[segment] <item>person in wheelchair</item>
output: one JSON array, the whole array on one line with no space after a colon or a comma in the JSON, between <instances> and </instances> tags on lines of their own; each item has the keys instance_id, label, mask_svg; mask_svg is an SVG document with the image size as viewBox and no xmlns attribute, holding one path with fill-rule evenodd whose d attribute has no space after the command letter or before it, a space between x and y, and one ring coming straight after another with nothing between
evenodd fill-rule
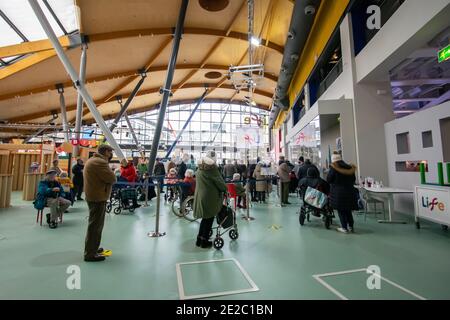
<instances>
[{"instance_id":1,"label":"person in wheelchair","mask_svg":"<svg viewBox=\"0 0 450 320\"><path fill-rule=\"evenodd\" d=\"M118 168L115 172L115 174L117 179L117 183L113 185L111 196L120 199L121 191L122 190L130 187L129 183L130 183L128 179L122 175L123 170L119 169ZM133 208L139 208L141 205L138 204L137 194L133 199L128 200L132 200L133 205L132 203Z\"/></svg>"},{"instance_id":2,"label":"person in wheelchair","mask_svg":"<svg viewBox=\"0 0 450 320\"><path fill-rule=\"evenodd\" d=\"M153 180L149 178L149 174L147 172L143 174L142 177L139 182L144 185L148 178L147 196L149 201L156 197L155 187L154 184ZM142 188L143 191L139 199L139 201L145 201L145 187Z\"/></svg>"},{"instance_id":3,"label":"person in wheelchair","mask_svg":"<svg viewBox=\"0 0 450 320\"><path fill-rule=\"evenodd\" d=\"M315 189L323 193L328 196L330 192L330 185L325 180L320 177L319 172L314 168L312 167L307 170L307 176L299 181L299 187L301 199L303 200L308 187ZM313 210L314 214L320 216L319 210Z\"/></svg>"},{"instance_id":4,"label":"person in wheelchair","mask_svg":"<svg viewBox=\"0 0 450 320\"><path fill-rule=\"evenodd\" d=\"M195 192L196 182L194 176L194 171L190 169L187 169L185 173L183 183L181 188L182 190L182 197L181 199L182 203L188 196L193 196Z\"/></svg>"},{"instance_id":5,"label":"person in wheelchair","mask_svg":"<svg viewBox=\"0 0 450 320\"><path fill-rule=\"evenodd\" d=\"M233 176L233 185L234 183L236 189L236 193L238 197L237 202L238 202L237 205L238 208L246 209L247 207L247 203L246 192L244 187L240 181L241 180L241 176L239 173L235 173ZM243 206L242 204L241 206L242 198L244 203Z\"/></svg>"},{"instance_id":6,"label":"person in wheelchair","mask_svg":"<svg viewBox=\"0 0 450 320\"><path fill-rule=\"evenodd\" d=\"M165 196L166 200L170 200L174 199L176 191L176 187L175 185L179 182L178 179L177 171L175 168L171 168L169 171L168 175L167 173L165 184L168 185L167 188L167 193ZM173 185L175 186L170 186Z\"/></svg>"}]
</instances>

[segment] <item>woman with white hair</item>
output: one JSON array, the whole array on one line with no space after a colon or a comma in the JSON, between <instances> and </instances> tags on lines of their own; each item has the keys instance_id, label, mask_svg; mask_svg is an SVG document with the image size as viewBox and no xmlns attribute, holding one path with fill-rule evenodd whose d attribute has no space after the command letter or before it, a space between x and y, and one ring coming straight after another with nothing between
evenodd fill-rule
<instances>
[{"instance_id":1,"label":"woman with white hair","mask_svg":"<svg viewBox=\"0 0 450 320\"><path fill-rule=\"evenodd\" d=\"M185 176L183 181L182 192L182 201L183 201L189 196L190 196L194 195L196 186L196 182L194 176L194 171L190 169L186 169Z\"/></svg>"},{"instance_id":2,"label":"woman with white hair","mask_svg":"<svg viewBox=\"0 0 450 320\"><path fill-rule=\"evenodd\" d=\"M221 209L223 202L223 194L227 191L227 187L216 163L216 155L214 151L209 151L206 156L199 160L198 165L198 169L196 173L196 184L193 209L195 218L201 218L200 229L197 237L196 246L203 248L212 248L212 243L209 239L209 234L211 230L214 219Z\"/></svg>"}]
</instances>

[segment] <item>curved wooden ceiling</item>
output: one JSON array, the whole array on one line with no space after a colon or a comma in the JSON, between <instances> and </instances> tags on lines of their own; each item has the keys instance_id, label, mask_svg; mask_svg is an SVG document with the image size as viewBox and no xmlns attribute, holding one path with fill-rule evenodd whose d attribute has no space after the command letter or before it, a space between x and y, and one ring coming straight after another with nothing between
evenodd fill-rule
<instances>
[{"instance_id":1,"label":"curved wooden ceiling","mask_svg":"<svg viewBox=\"0 0 450 320\"><path fill-rule=\"evenodd\" d=\"M172 31L175 26L181 0L136 0L132 1L114 0L77 0L81 15L81 30L88 38L87 87L103 116L108 119L118 112L119 106L115 100L116 95L122 95L124 99L129 95L140 78L137 70L146 68L147 77L139 93L129 108L130 112L150 110L161 101L159 89L163 84L172 47ZM230 0L228 5L223 11L209 12L201 7L198 0L191 0L189 4L173 82L171 103L193 101L201 96L205 86L211 88L208 101L230 101L243 102L246 92L237 93L226 76L229 65L246 65L248 60L247 23L247 0ZM64 85L69 121L73 122L77 96L69 78L56 55L52 56L0 80L0 119L12 122L44 122L54 113L59 113L59 97L54 85L59 83ZM269 110L279 73L285 42L293 7L292 0L257 0L255 4L255 34L261 38L262 45L257 48L256 56L265 64L265 77L255 92L254 101L262 108ZM81 48L73 48L66 51L75 68L79 67ZM204 75L212 71L221 73L221 78L210 79ZM92 118L85 107L84 119L89 122Z\"/></svg>"}]
</instances>

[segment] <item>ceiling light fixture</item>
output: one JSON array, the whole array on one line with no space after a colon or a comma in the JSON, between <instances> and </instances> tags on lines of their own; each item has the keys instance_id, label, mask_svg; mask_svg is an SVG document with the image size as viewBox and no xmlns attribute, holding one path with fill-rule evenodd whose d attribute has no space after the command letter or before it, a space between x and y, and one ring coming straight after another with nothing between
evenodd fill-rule
<instances>
[{"instance_id":1,"label":"ceiling light fixture","mask_svg":"<svg viewBox=\"0 0 450 320\"><path fill-rule=\"evenodd\" d=\"M253 36L251 39L251 43L252 45L257 47L261 45L261 42L259 38Z\"/></svg>"}]
</instances>

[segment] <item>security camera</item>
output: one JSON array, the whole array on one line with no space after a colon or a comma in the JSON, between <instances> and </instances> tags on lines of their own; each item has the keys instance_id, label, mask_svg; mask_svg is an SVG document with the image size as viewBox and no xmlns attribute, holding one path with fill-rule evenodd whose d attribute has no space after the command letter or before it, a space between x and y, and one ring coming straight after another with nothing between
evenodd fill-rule
<instances>
[{"instance_id":1,"label":"security camera","mask_svg":"<svg viewBox=\"0 0 450 320\"><path fill-rule=\"evenodd\" d=\"M315 7L311 5L309 5L305 7L305 15L314 15L316 11Z\"/></svg>"}]
</instances>

